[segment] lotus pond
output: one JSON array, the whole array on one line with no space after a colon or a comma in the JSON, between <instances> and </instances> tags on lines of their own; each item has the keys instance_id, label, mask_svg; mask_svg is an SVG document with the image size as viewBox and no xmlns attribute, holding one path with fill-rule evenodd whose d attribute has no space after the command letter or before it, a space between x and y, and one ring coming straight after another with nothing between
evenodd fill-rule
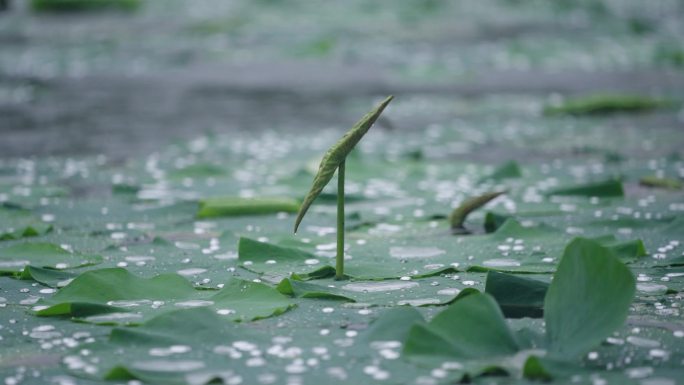
<instances>
[{"instance_id":1,"label":"lotus pond","mask_svg":"<svg viewBox=\"0 0 684 385\"><path fill-rule=\"evenodd\" d=\"M155 138L130 150L113 150L97 136L96 151L61 155L66 142L58 142L55 153L0 158L0 376L5 384L264 384L522 384L543 383L677 385L684 379L684 148L681 68L675 59L664 62L655 46L676 52L682 25L657 26L583 5L565 27L572 29L598 19L603 40L579 34L570 37L546 36L549 21L558 22L556 7L505 1L466 6L408 3L386 12L365 1L349 2L358 24L339 23L336 5L321 6L322 18L310 26L314 39L291 38L289 24L275 21L274 14L296 17L303 4L269 1L237 8L255 17L216 20L211 7L200 8L191 23L174 25L186 34L176 42L154 40L149 66L178 65L166 55L174 48L216 43L221 36L255 37L255 30L270 31L245 60L241 39L228 57L204 59L227 65L295 56L302 66L345 57L384 67L387 83L370 85L360 93L339 79L339 95L303 88L292 95L250 83L231 96L191 92L191 97L218 103L204 112L216 112L245 92L251 101L242 116L280 114L256 102L267 95L281 101L265 103L294 109L283 114L306 122L295 129L297 120L266 118L254 129L210 132L179 117L178 124L193 132L177 141ZM561 71L585 66L588 71L631 69L635 79L656 79L655 85L624 90L585 83L574 96L546 92L548 78L535 90L519 84L498 88L469 76L481 66L494 73L493 51L516 71ZM437 38L453 28L451 14L462 20L490 20L493 11L506 16L497 22L522 28L515 41L467 34L456 64ZM143 41L104 54L45 61L64 64L67 74L77 66L92 81L127 60ZM341 153L329 152L333 171L318 167L322 157L361 116L386 97L385 87L397 92L376 123ZM66 76L55 66L11 68L10 56L0 52L1 72L18 76ZM28 100L5 102L7 110L63 95L45 79L45 95L31 85ZM369 15L379 18L378 25L397 34L373 41L351 32L355 27L370 35ZM426 62L400 54L420 37L430 41ZM139 18L187 12L177 1L175 6L148 5ZM345 175L344 214L340 223L335 170L342 165ZM40 44L27 57L54 58L60 54ZM120 112L109 105L95 121L106 121ZM415 34L406 34L405 23L416 26ZM96 91L71 78L86 93ZM185 105L200 120L198 106ZM116 13L100 20L118 21ZM324 172L323 183L311 182ZM21 31L6 23L5 31Z\"/></svg>"},{"instance_id":2,"label":"lotus pond","mask_svg":"<svg viewBox=\"0 0 684 385\"><path fill-rule=\"evenodd\" d=\"M682 161L672 156L641 162L604 159L615 150L601 149L582 160L523 163L511 161L496 167L416 155L495 139L484 132L463 134L457 127L443 127L402 141L378 127L347 159L346 280L335 280L335 193L324 190L294 236L292 232L294 213L312 178L316 148L263 135L253 145L230 138L205 138L171 147L140 162L114 167L98 159L5 162L3 170L2 245L1 251L3 364L9 379L58 378L101 380L199 384L218 379L227 383L371 383L442 383L469 378L486 382L545 379L625 381L656 376L675 380L681 373L684 328L681 319L681 292L684 282L682 192L673 186L643 187L645 177L675 180L683 175ZM466 219L467 234L451 234L448 218L452 206L472 195L502 189L508 190ZM399 100L391 113L411 109L410 103ZM321 135L320 146L328 144L329 135Z\"/></svg>"}]
</instances>

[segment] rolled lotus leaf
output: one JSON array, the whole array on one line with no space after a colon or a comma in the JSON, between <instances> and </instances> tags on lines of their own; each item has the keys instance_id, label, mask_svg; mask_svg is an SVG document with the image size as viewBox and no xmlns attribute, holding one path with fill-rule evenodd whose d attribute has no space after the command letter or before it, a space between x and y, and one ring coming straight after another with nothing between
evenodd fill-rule
<instances>
[{"instance_id":1,"label":"rolled lotus leaf","mask_svg":"<svg viewBox=\"0 0 684 385\"><path fill-rule=\"evenodd\" d=\"M498 191L496 192L490 192L477 196L469 198L456 208L452 212L449 216L449 221L452 231L458 233L464 231L463 225L469 214L478 209L499 196L506 193L506 191Z\"/></svg>"},{"instance_id":2,"label":"rolled lotus leaf","mask_svg":"<svg viewBox=\"0 0 684 385\"><path fill-rule=\"evenodd\" d=\"M334 175L336 170L355 146L367 132L393 98L393 96L389 96L377 106L363 117L334 145L326 152L322 159L310 190L299 209L294 228L294 232L296 233L301 221L312 203L318 196Z\"/></svg>"}]
</instances>

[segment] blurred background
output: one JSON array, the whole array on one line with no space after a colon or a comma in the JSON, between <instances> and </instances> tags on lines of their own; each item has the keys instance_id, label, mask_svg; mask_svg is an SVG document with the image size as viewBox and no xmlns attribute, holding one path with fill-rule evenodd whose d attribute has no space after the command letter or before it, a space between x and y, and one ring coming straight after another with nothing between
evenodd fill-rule
<instances>
[{"instance_id":1,"label":"blurred background","mask_svg":"<svg viewBox=\"0 0 684 385\"><path fill-rule=\"evenodd\" d=\"M320 1L305 0L1 0L0 19L0 158L59 156L104 155L111 159L142 157L170 143L209 134L242 135L266 132L304 134L328 128L347 129L377 98L391 93L398 96L396 117L380 122L385 129L419 132L435 125L462 123L474 128L522 126L539 118L544 105L570 96L609 92L679 98L684 91L684 2L679 0L537 0L406 0L386 2L371 0ZM645 116L614 119L601 124L636 126L668 135L662 153L670 153L682 145L681 131L684 115L677 108ZM487 158L487 152L456 150L453 154ZM654 151L654 144L643 147L644 152ZM517 157L507 154L493 157L504 159Z\"/></svg>"}]
</instances>

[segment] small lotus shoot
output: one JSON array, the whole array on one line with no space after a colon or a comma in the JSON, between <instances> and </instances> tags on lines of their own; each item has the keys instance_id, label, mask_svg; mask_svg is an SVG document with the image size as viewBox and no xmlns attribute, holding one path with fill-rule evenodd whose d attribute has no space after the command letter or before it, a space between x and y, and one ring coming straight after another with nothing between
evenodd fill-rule
<instances>
[{"instance_id":1,"label":"small lotus shoot","mask_svg":"<svg viewBox=\"0 0 684 385\"><path fill-rule=\"evenodd\" d=\"M452 233L457 234L466 234L469 232L464 228L464 223L468 215L504 193L507 191L499 191L497 192L490 192L474 197L469 198L456 208L452 212L449 216L449 221Z\"/></svg>"},{"instance_id":2,"label":"small lotus shoot","mask_svg":"<svg viewBox=\"0 0 684 385\"><path fill-rule=\"evenodd\" d=\"M317 173L313 181L312 186L300 207L294 226L295 234L304 216L313 202L332 178L336 171L338 171L337 214L337 238L336 271L335 279L344 279L344 191L345 161L347 156L370 128L393 98L393 96L389 96L363 117L335 144L326 152L322 159Z\"/></svg>"}]
</instances>

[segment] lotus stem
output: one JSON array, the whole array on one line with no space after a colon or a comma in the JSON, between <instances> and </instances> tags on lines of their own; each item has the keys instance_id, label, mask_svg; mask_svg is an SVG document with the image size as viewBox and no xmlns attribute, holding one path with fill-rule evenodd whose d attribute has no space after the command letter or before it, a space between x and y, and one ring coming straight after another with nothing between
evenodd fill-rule
<instances>
[{"instance_id":1,"label":"lotus stem","mask_svg":"<svg viewBox=\"0 0 684 385\"><path fill-rule=\"evenodd\" d=\"M345 206L345 161L342 161L338 168L338 180L337 203L337 242L336 265L336 271L335 280L341 280L345 278L344 271L344 246Z\"/></svg>"}]
</instances>

